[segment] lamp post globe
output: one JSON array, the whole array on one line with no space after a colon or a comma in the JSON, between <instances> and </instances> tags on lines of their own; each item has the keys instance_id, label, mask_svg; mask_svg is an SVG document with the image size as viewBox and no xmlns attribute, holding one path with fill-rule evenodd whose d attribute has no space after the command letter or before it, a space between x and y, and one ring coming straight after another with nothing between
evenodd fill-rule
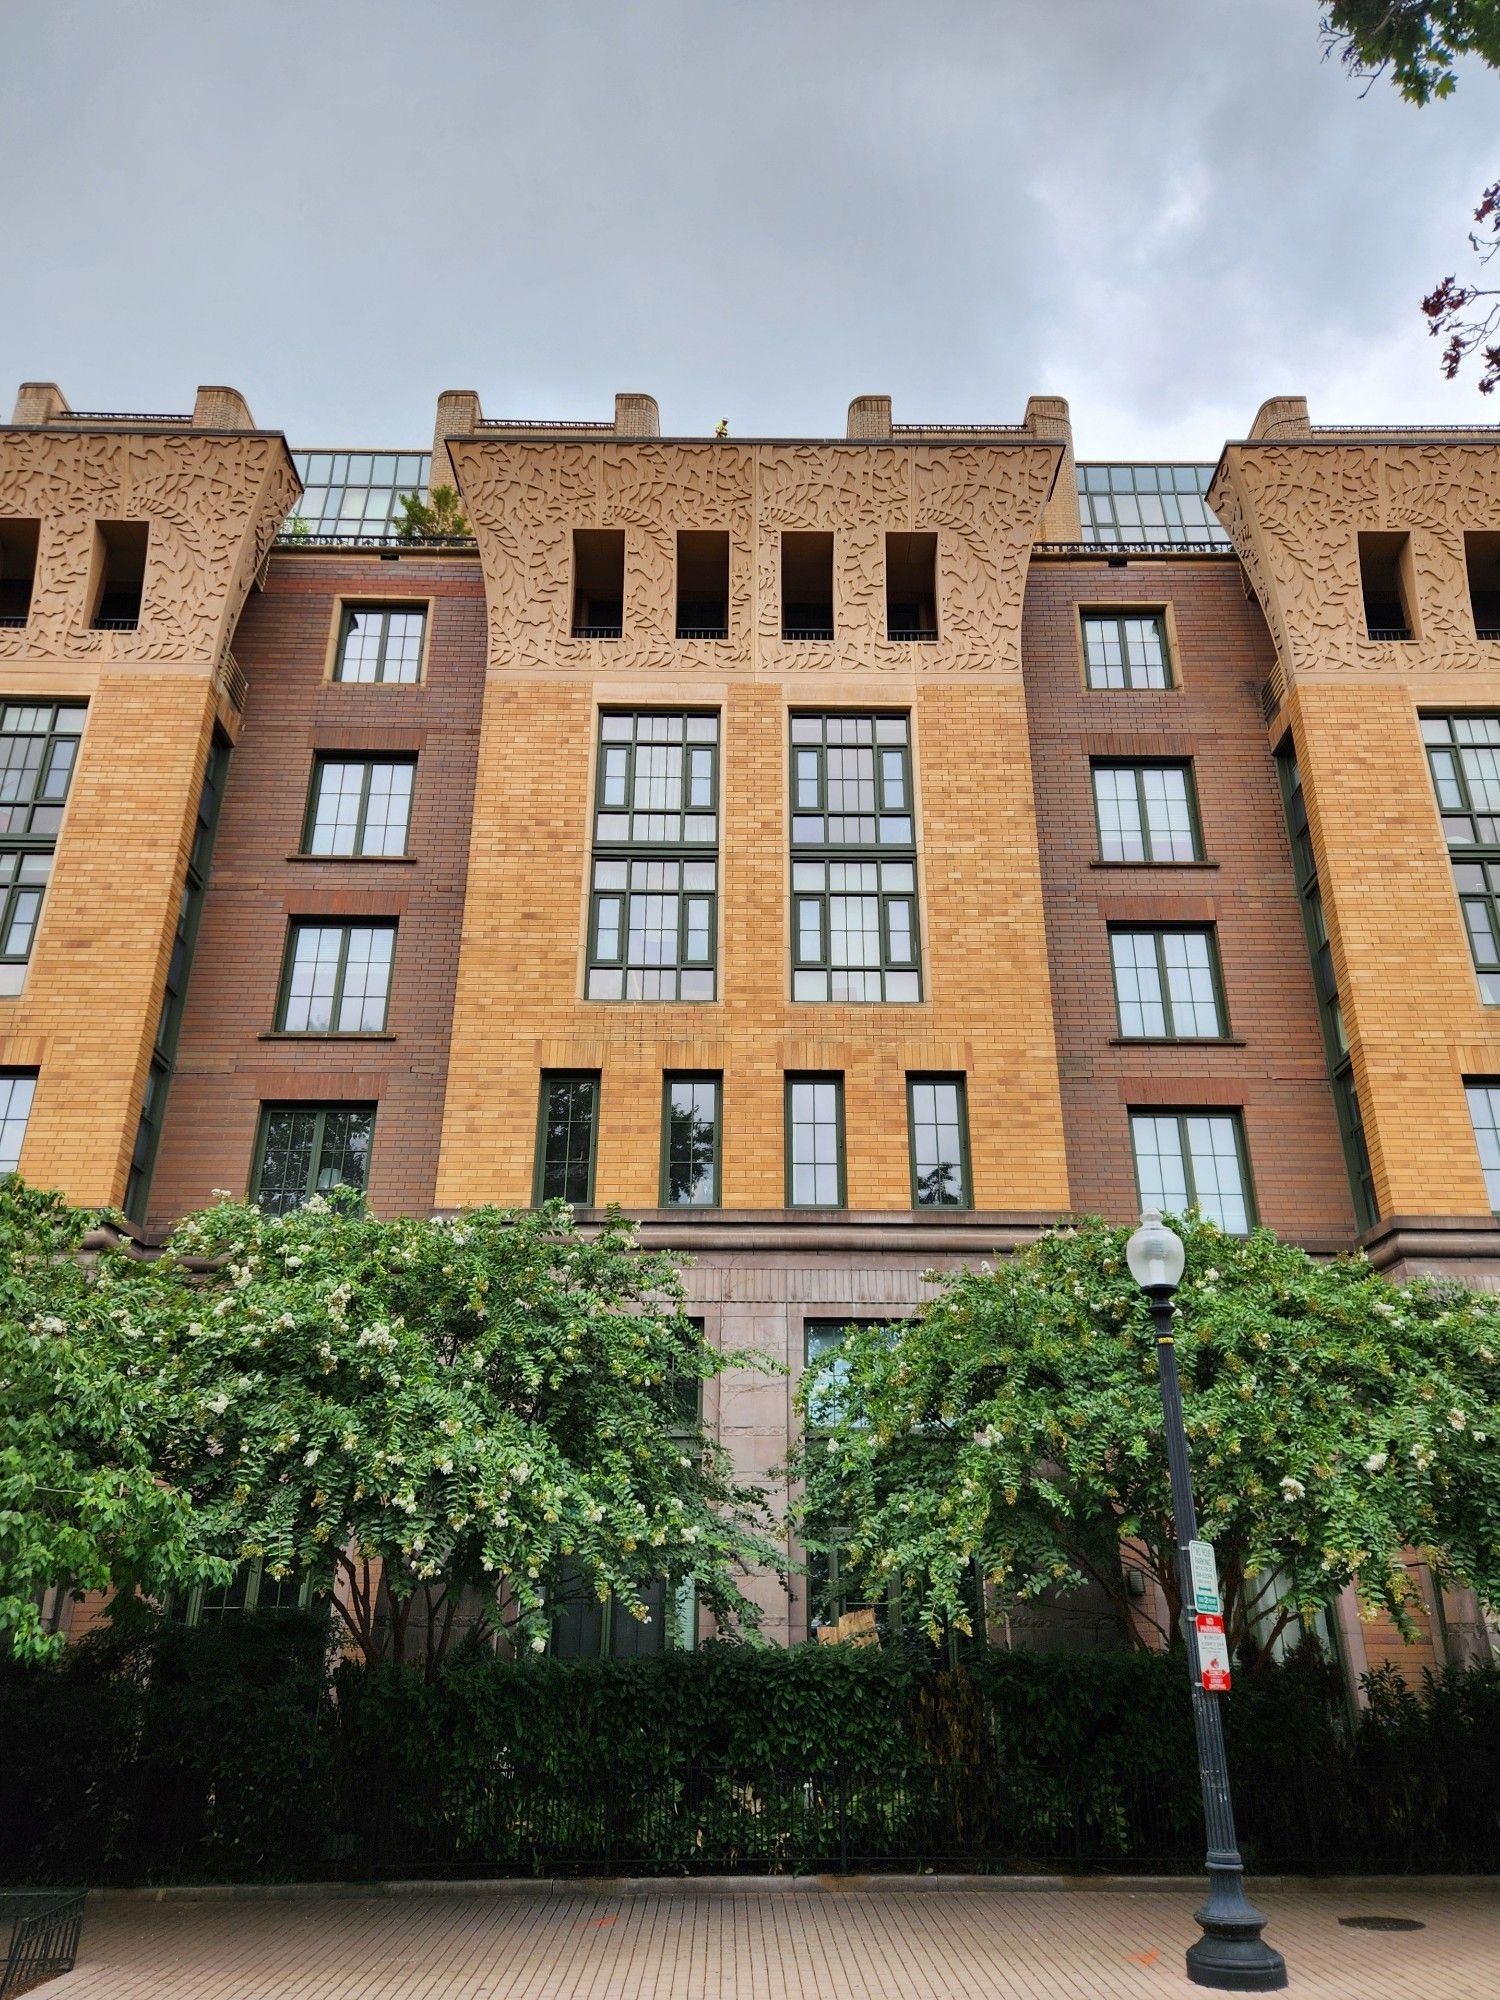
<instances>
[{"instance_id":1,"label":"lamp post globe","mask_svg":"<svg viewBox=\"0 0 1500 2000\"><path fill-rule=\"evenodd\" d=\"M1288 1984L1284 1960L1261 1937L1265 1919L1246 1897L1217 1694L1208 1687L1200 1663L1190 1550L1198 1530L1176 1358L1173 1297L1185 1273L1186 1251L1181 1238L1165 1224L1159 1211L1147 1210L1126 1244L1127 1267L1148 1301L1153 1324L1171 1491L1182 1623L1187 1652L1207 1840L1208 1897L1195 1916L1203 1934L1186 1952L1187 1976L1198 1985L1225 1991L1262 1992L1279 1990Z\"/></svg>"}]
</instances>

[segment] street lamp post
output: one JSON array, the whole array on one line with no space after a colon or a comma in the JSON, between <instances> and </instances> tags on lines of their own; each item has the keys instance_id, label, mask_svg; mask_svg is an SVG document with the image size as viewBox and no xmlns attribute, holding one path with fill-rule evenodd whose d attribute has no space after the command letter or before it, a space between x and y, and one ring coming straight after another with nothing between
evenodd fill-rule
<instances>
[{"instance_id":1,"label":"street lamp post","mask_svg":"<svg viewBox=\"0 0 1500 2000\"><path fill-rule=\"evenodd\" d=\"M1196 1537L1197 1525L1173 1334L1173 1296L1184 1272L1185 1252L1181 1239L1164 1225L1159 1211L1149 1210L1126 1244L1129 1271L1148 1299L1153 1321L1171 1488L1180 1596L1188 1657L1207 1842L1208 1899L1195 1915L1204 1935L1186 1951L1187 1976L1200 1986L1242 1992L1272 1992L1287 1985L1285 1962L1260 1936L1266 1919L1247 1899L1235 1830L1230 1785L1217 1694L1205 1686L1200 1666L1196 1624L1188 1609L1194 1601L1189 1545Z\"/></svg>"}]
</instances>

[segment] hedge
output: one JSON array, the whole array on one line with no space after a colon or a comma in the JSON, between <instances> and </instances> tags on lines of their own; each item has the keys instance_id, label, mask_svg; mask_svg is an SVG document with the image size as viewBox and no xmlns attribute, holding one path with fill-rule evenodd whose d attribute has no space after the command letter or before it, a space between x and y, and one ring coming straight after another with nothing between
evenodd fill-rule
<instances>
[{"instance_id":1,"label":"hedge","mask_svg":"<svg viewBox=\"0 0 1500 2000\"><path fill-rule=\"evenodd\" d=\"M709 1645L694 1653L611 1663L461 1659L432 1684L403 1669L358 1670L329 1659L326 1623L303 1617L239 1621L214 1632L161 1625L97 1634L41 1668L0 1667L0 1882L305 1879L428 1872L688 1871L837 1865L1194 1866L1201 1857L1196 1760L1181 1656L1043 1654L976 1649L958 1672L915 1650ZM1247 1860L1265 1869L1500 1866L1500 1670L1451 1673L1409 1692L1390 1674L1373 1680L1371 1706L1353 1722L1336 1669L1302 1657L1237 1688L1223 1706Z\"/></svg>"}]
</instances>

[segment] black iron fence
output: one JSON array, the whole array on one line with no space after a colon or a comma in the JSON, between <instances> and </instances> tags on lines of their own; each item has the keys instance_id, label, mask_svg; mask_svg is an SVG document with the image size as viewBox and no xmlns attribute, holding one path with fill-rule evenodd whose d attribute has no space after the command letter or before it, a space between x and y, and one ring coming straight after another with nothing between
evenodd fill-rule
<instances>
[{"instance_id":1,"label":"black iron fence","mask_svg":"<svg viewBox=\"0 0 1500 2000\"><path fill-rule=\"evenodd\" d=\"M84 1891L0 1891L0 1941L8 1937L8 1949L0 1964L0 2000L14 2000L50 1979L72 1970L79 1945L85 1900Z\"/></svg>"},{"instance_id":2,"label":"black iron fence","mask_svg":"<svg viewBox=\"0 0 1500 2000\"><path fill-rule=\"evenodd\" d=\"M455 1784L378 1767L348 1773L324 1861L331 1873L356 1876L636 1875L966 1870L998 1873L1197 1872L1204 1856L1199 1793L1182 1776L1036 1763L1008 1769L944 1765L881 1773L844 1770L747 1774L722 1766L685 1766L635 1779L602 1770L585 1788L521 1767L475 1770ZM1463 1772L1405 1766L1338 1775L1355 1781L1331 1788L1325 1771L1304 1769L1297 1783L1258 1784L1248 1770L1237 1778L1241 1841L1249 1866L1262 1872L1433 1871L1493 1872L1500 1868L1500 1803Z\"/></svg>"}]
</instances>

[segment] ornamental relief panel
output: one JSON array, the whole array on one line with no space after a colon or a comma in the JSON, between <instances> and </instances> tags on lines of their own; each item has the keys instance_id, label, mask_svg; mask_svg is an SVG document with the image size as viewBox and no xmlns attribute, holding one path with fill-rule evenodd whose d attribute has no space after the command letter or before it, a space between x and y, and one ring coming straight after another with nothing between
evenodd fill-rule
<instances>
[{"instance_id":1,"label":"ornamental relief panel","mask_svg":"<svg viewBox=\"0 0 1500 2000\"><path fill-rule=\"evenodd\" d=\"M1210 498L1243 563L1276 639L1279 656L1291 678L1320 673L1500 672L1500 647L1476 639L1465 559L1465 531L1500 530L1500 444L1315 445L1230 445ZM1357 539L1360 532L1408 532L1416 601L1410 608L1415 630L1410 641L1371 642L1366 633Z\"/></svg>"},{"instance_id":2,"label":"ornamental relief panel","mask_svg":"<svg viewBox=\"0 0 1500 2000\"><path fill-rule=\"evenodd\" d=\"M501 672L678 673L685 671L1020 673L1020 627L1026 568L1060 448L1044 441L999 447L802 444L648 444L469 439L449 445L479 547L488 603L491 667ZM690 529L724 529L730 535L730 621L726 641L678 641L675 636L676 534ZM835 533L834 642L786 641L781 637L780 535L797 529ZM940 637L935 643L893 642L886 637L884 538L887 531L936 530ZM572 530L622 527L625 535L624 635L617 641L571 637Z\"/></svg>"},{"instance_id":3,"label":"ornamental relief panel","mask_svg":"<svg viewBox=\"0 0 1500 2000\"><path fill-rule=\"evenodd\" d=\"M26 627L0 629L0 660L42 659L125 664L213 662L237 618L257 568L300 490L288 453L279 439L131 432L89 434L40 430L0 434L0 511L41 522L35 583ZM136 631L91 631L88 597L97 519L149 521L150 529L140 625Z\"/></svg>"}]
</instances>

